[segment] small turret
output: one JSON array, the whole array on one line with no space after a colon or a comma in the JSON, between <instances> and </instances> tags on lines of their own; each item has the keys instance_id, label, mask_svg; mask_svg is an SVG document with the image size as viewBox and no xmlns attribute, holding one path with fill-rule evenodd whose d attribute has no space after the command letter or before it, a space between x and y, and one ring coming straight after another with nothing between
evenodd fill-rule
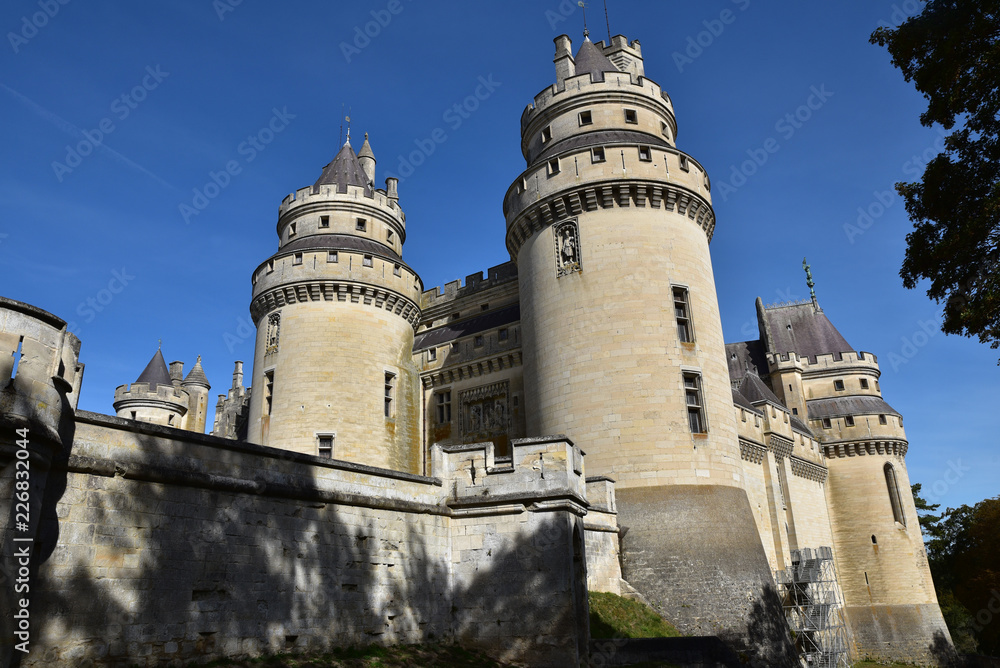
<instances>
[{"instance_id":1,"label":"small turret","mask_svg":"<svg viewBox=\"0 0 1000 668\"><path fill-rule=\"evenodd\" d=\"M118 417L180 428L182 420L188 410L188 393L175 384L171 373L168 368L159 348L134 383L117 387L113 406ZM178 362L171 365L176 372Z\"/></svg>"},{"instance_id":2,"label":"small turret","mask_svg":"<svg viewBox=\"0 0 1000 668\"><path fill-rule=\"evenodd\" d=\"M207 409L209 393L211 388L202 366L201 357L199 354L195 364L183 382L183 387L188 393L190 398L189 405L189 410L184 428L200 433L204 433L207 417Z\"/></svg>"},{"instance_id":3,"label":"small turret","mask_svg":"<svg viewBox=\"0 0 1000 668\"><path fill-rule=\"evenodd\" d=\"M369 182L374 183L375 177L375 172L376 160L370 145L367 132L365 134L365 140L360 150L357 155L360 164Z\"/></svg>"}]
</instances>

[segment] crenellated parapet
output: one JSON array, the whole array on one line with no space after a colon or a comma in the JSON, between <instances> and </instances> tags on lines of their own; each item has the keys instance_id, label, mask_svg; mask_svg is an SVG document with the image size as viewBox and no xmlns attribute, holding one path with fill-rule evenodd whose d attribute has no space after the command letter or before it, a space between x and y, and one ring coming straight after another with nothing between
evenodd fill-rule
<instances>
[{"instance_id":1,"label":"crenellated parapet","mask_svg":"<svg viewBox=\"0 0 1000 668\"><path fill-rule=\"evenodd\" d=\"M149 383L132 383L117 387L114 396L114 409L119 412L131 406L145 405L166 407L182 416L188 411L189 395L187 390L177 387L160 384L151 389Z\"/></svg>"},{"instance_id":2,"label":"crenellated parapet","mask_svg":"<svg viewBox=\"0 0 1000 668\"><path fill-rule=\"evenodd\" d=\"M491 291L499 285L517 280L517 266L512 262L508 261L499 265L491 267L485 272L479 272L467 276L464 282L457 280L449 282L442 287L438 286L424 291L421 296L421 306L425 309L438 306L443 303L449 303L457 300Z\"/></svg>"}]
</instances>

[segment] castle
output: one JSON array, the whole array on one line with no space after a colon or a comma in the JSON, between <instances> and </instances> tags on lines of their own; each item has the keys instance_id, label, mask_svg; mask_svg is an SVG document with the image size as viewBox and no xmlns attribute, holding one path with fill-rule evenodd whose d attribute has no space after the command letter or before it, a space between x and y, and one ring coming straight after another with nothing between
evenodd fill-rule
<instances>
[{"instance_id":1,"label":"castle","mask_svg":"<svg viewBox=\"0 0 1000 668\"><path fill-rule=\"evenodd\" d=\"M583 42L575 56L569 36L555 39L555 83L538 94L520 118L525 168L503 199L510 262L429 291L402 258L407 229L396 178L376 188L376 158L367 137L357 153L348 140L314 183L287 196L278 208L278 250L253 270L250 310L257 332L250 388L237 361L231 390L219 397L212 435L204 435L209 384L198 360L187 376L158 351L136 381L115 390L115 417L75 410L83 374L79 342L60 318L18 301L0 299L0 350L0 368L4 478L3 571L18 574L18 541L31 544L29 626L5 620L3 666L31 639L20 665L158 665L168 661L372 642L393 643L453 639L529 665L584 665L588 655L587 588L642 597L687 634L719 636L755 665L789 666L849 655L933 664L951 645L931 581L904 460L908 446L901 415L881 398L877 357L851 347L813 298L801 303L756 307L760 336L755 341L724 343L709 248L715 225L709 176L697 160L676 148L677 124L670 96L645 75L639 41ZM13 484L19 449L31 453L30 523L15 523ZM9 577L0 593L11 610L23 600Z\"/></svg>"}]
</instances>

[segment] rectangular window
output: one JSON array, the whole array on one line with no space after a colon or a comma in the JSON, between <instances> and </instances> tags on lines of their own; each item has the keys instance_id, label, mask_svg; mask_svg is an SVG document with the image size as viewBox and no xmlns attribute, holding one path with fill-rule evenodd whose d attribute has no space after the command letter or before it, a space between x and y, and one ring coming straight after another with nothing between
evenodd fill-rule
<instances>
[{"instance_id":1,"label":"rectangular window","mask_svg":"<svg viewBox=\"0 0 1000 668\"><path fill-rule=\"evenodd\" d=\"M637 111L632 109L624 109L625 118L625 122L629 124L638 124Z\"/></svg>"},{"instance_id":2,"label":"rectangular window","mask_svg":"<svg viewBox=\"0 0 1000 668\"><path fill-rule=\"evenodd\" d=\"M552 127L548 126L542 130L541 136L541 140L543 144L548 143L552 138L551 128Z\"/></svg>"},{"instance_id":3,"label":"rectangular window","mask_svg":"<svg viewBox=\"0 0 1000 668\"><path fill-rule=\"evenodd\" d=\"M481 335L477 335L474 339L474 346L477 348L483 347L484 343L484 337Z\"/></svg>"},{"instance_id":4,"label":"rectangular window","mask_svg":"<svg viewBox=\"0 0 1000 668\"><path fill-rule=\"evenodd\" d=\"M855 426L855 421L853 417L854 416L845 416L845 425L849 427L851 427Z\"/></svg>"},{"instance_id":5,"label":"rectangular window","mask_svg":"<svg viewBox=\"0 0 1000 668\"><path fill-rule=\"evenodd\" d=\"M266 272L268 273L272 273L274 269L274 260L269 260L267 264Z\"/></svg>"},{"instance_id":6,"label":"rectangular window","mask_svg":"<svg viewBox=\"0 0 1000 668\"><path fill-rule=\"evenodd\" d=\"M288 237L291 238L295 236L297 232L296 231L296 226L297 224L293 222L289 226L289 230Z\"/></svg>"},{"instance_id":7,"label":"rectangular window","mask_svg":"<svg viewBox=\"0 0 1000 668\"><path fill-rule=\"evenodd\" d=\"M428 361L436 361L437 357L437 350L436 348L432 348L428 350Z\"/></svg>"},{"instance_id":8,"label":"rectangular window","mask_svg":"<svg viewBox=\"0 0 1000 668\"><path fill-rule=\"evenodd\" d=\"M317 437L317 446L318 456L325 458L333 458L334 434L319 434Z\"/></svg>"},{"instance_id":9,"label":"rectangular window","mask_svg":"<svg viewBox=\"0 0 1000 668\"><path fill-rule=\"evenodd\" d=\"M835 391L842 391L845 389L845 385L843 380L835 380L834 383L834 387Z\"/></svg>"},{"instance_id":10,"label":"rectangular window","mask_svg":"<svg viewBox=\"0 0 1000 668\"><path fill-rule=\"evenodd\" d=\"M860 381L861 388L866 390L869 389L869 382L867 379L863 378Z\"/></svg>"},{"instance_id":11,"label":"rectangular window","mask_svg":"<svg viewBox=\"0 0 1000 668\"><path fill-rule=\"evenodd\" d=\"M746 422L747 420L746 415L746 411L742 409L740 410L742 422Z\"/></svg>"},{"instance_id":12,"label":"rectangular window","mask_svg":"<svg viewBox=\"0 0 1000 668\"><path fill-rule=\"evenodd\" d=\"M579 125L582 126L590 125L593 123L592 114L590 111L584 111L579 113Z\"/></svg>"},{"instance_id":13,"label":"rectangular window","mask_svg":"<svg viewBox=\"0 0 1000 668\"><path fill-rule=\"evenodd\" d=\"M558 157L553 159L548 162L549 176L560 173L560 166Z\"/></svg>"},{"instance_id":14,"label":"rectangular window","mask_svg":"<svg viewBox=\"0 0 1000 668\"><path fill-rule=\"evenodd\" d=\"M798 415L797 408L792 407L792 414L796 416Z\"/></svg>"},{"instance_id":15,"label":"rectangular window","mask_svg":"<svg viewBox=\"0 0 1000 668\"><path fill-rule=\"evenodd\" d=\"M329 228L330 224L329 220L329 216L321 216L320 221L320 227L323 228Z\"/></svg>"},{"instance_id":16,"label":"rectangular window","mask_svg":"<svg viewBox=\"0 0 1000 668\"><path fill-rule=\"evenodd\" d=\"M363 266L366 267L373 267L373 256L369 255L364 255L363 258Z\"/></svg>"},{"instance_id":17,"label":"rectangular window","mask_svg":"<svg viewBox=\"0 0 1000 668\"><path fill-rule=\"evenodd\" d=\"M669 139L670 135L669 132L669 128L666 122L661 122L661 133L666 137Z\"/></svg>"},{"instance_id":18,"label":"rectangular window","mask_svg":"<svg viewBox=\"0 0 1000 668\"><path fill-rule=\"evenodd\" d=\"M269 417L272 413L272 404L274 384L274 370L265 372L264 377L264 414Z\"/></svg>"},{"instance_id":19,"label":"rectangular window","mask_svg":"<svg viewBox=\"0 0 1000 668\"><path fill-rule=\"evenodd\" d=\"M644 146L640 146L638 150L639 152L639 157L640 161L651 162L652 160L650 147Z\"/></svg>"},{"instance_id":20,"label":"rectangular window","mask_svg":"<svg viewBox=\"0 0 1000 668\"><path fill-rule=\"evenodd\" d=\"M689 428L692 433L707 433L701 385L700 374L692 372L685 372L683 375L686 403L688 414Z\"/></svg>"},{"instance_id":21,"label":"rectangular window","mask_svg":"<svg viewBox=\"0 0 1000 668\"><path fill-rule=\"evenodd\" d=\"M680 155L680 169L686 172L690 171L690 166L688 157L684 155Z\"/></svg>"},{"instance_id":22,"label":"rectangular window","mask_svg":"<svg viewBox=\"0 0 1000 668\"><path fill-rule=\"evenodd\" d=\"M399 264L395 264L393 272L396 277L401 276L401 268Z\"/></svg>"},{"instance_id":23,"label":"rectangular window","mask_svg":"<svg viewBox=\"0 0 1000 668\"><path fill-rule=\"evenodd\" d=\"M356 230L364 232L367 228L366 219L360 218L356 218Z\"/></svg>"},{"instance_id":24,"label":"rectangular window","mask_svg":"<svg viewBox=\"0 0 1000 668\"><path fill-rule=\"evenodd\" d=\"M879 424L882 425L887 425L887 420L886 415L880 413L879 418Z\"/></svg>"},{"instance_id":25,"label":"rectangular window","mask_svg":"<svg viewBox=\"0 0 1000 668\"><path fill-rule=\"evenodd\" d=\"M480 305L480 309L484 312L489 310L489 304L487 303L485 303Z\"/></svg>"},{"instance_id":26,"label":"rectangular window","mask_svg":"<svg viewBox=\"0 0 1000 668\"><path fill-rule=\"evenodd\" d=\"M822 420L822 424L824 429L828 429L832 428L832 424L830 418L823 418Z\"/></svg>"},{"instance_id":27,"label":"rectangular window","mask_svg":"<svg viewBox=\"0 0 1000 668\"><path fill-rule=\"evenodd\" d=\"M394 417L395 401L395 393L396 375L390 372L385 372L384 402L385 410L385 417L390 418Z\"/></svg>"},{"instance_id":28,"label":"rectangular window","mask_svg":"<svg viewBox=\"0 0 1000 668\"><path fill-rule=\"evenodd\" d=\"M447 424L451 422L451 390L447 390L435 394L436 402L436 415L438 424Z\"/></svg>"},{"instance_id":29,"label":"rectangular window","mask_svg":"<svg viewBox=\"0 0 1000 668\"><path fill-rule=\"evenodd\" d=\"M509 336L508 329L504 328L498 331L498 337L499 341L507 341Z\"/></svg>"},{"instance_id":30,"label":"rectangular window","mask_svg":"<svg viewBox=\"0 0 1000 668\"><path fill-rule=\"evenodd\" d=\"M338 251L329 251L328 254L328 260L327 258L328 263L338 263L339 259Z\"/></svg>"},{"instance_id":31,"label":"rectangular window","mask_svg":"<svg viewBox=\"0 0 1000 668\"><path fill-rule=\"evenodd\" d=\"M592 163L602 163L606 161L605 151L603 147L596 147L592 149Z\"/></svg>"},{"instance_id":32,"label":"rectangular window","mask_svg":"<svg viewBox=\"0 0 1000 668\"><path fill-rule=\"evenodd\" d=\"M694 341L692 324L690 319L689 298L688 292L685 288L677 287L672 288L678 335L680 342L685 343L690 343Z\"/></svg>"},{"instance_id":33,"label":"rectangular window","mask_svg":"<svg viewBox=\"0 0 1000 668\"><path fill-rule=\"evenodd\" d=\"M386 237L387 243L393 243L394 239L394 234L392 230L387 230L386 233Z\"/></svg>"},{"instance_id":34,"label":"rectangular window","mask_svg":"<svg viewBox=\"0 0 1000 668\"><path fill-rule=\"evenodd\" d=\"M293 264L296 265L301 265L303 262L303 254L301 253L295 253L294 256Z\"/></svg>"}]
</instances>

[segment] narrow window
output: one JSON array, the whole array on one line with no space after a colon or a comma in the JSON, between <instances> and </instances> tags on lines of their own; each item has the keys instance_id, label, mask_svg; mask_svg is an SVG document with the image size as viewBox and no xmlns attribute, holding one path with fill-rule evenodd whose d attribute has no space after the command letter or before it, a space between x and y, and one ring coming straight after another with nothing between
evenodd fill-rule
<instances>
[{"instance_id":1,"label":"narrow window","mask_svg":"<svg viewBox=\"0 0 1000 668\"><path fill-rule=\"evenodd\" d=\"M849 427L851 427L855 426L855 421L853 417L854 416L847 415L849 416L845 416L845 425Z\"/></svg>"},{"instance_id":2,"label":"narrow window","mask_svg":"<svg viewBox=\"0 0 1000 668\"><path fill-rule=\"evenodd\" d=\"M394 239L394 234L392 230L387 230L386 233L386 239L389 244L393 243Z\"/></svg>"},{"instance_id":3,"label":"narrow window","mask_svg":"<svg viewBox=\"0 0 1000 668\"><path fill-rule=\"evenodd\" d=\"M672 288L677 325L678 337L681 343L690 343L694 341L692 325L690 320L689 297L688 291L685 288L677 287Z\"/></svg>"},{"instance_id":4,"label":"narrow window","mask_svg":"<svg viewBox=\"0 0 1000 668\"><path fill-rule=\"evenodd\" d=\"M632 109L624 109L625 118L625 122L629 124L638 124L637 111Z\"/></svg>"},{"instance_id":5,"label":"narrow window","mask_svg":"<svg viewBox=\"0 0 1000 668\"><path fill-rule=\"evenodd\" d=\"M797 408L793 407L792 410L792 414L796 416L798 415L798 413Z\"/></svg>"},{"instance_id":6,"label":"narrow window","mask_svg":"<svg viewBox=\"0 0 1000 668\"><path fill-rule=\"evenodd\" d=\"M689 158L685 155L680 155L680 167L682 171L689 172L690 170Z\"/></svg>"},{"instance_id":7,"label":"narrow window","mask_svg":"<svg viewBox=\"0 0 1000 668\"><path fill-rule=\"evenodd\" d=\"M489 304L487 303L483 303L485 304L481 304L480 307L481 311L485 311L484 312L489 310Z\"/></svg>"},{"instance_id":8,"label":"narrow window","mask_svg":"<svg viewBox=\"0 0 1000 668\"><path fill-rule=\"evenodd\" d=\"M551 126L548 126L542 130L541 136L541 140L543 144L547 143L552 140Z\"/></svg>"},{"instance_id":9,"label":"narrow window","mask_svg":"<svg viewBox=\"0 0 1000 668\"><path fill-rule=\"evenodd\" d=\"M832 424L830 418L823 418L822 420L822 424L824 429L828 429L832 428Z\"/></svg>"},{"instance_id":10,"label":"narrow window","mask_svg":"<svg viewBox=\"0 0 1000 668\"><path fill-rule=\"evenodd\" d=\"M328 256L327 263L338 263L339 259L338 251L329 251Z\"/></svg>"},{"instance_id":11,"label":"narrow window","mask_svg":"<svg viewBox=\"0 0 1000 668\"><path fill-rule=\"evenodd\" d=\"M12 383L15 379L17 375L20 361L23 356L23 347L24 335L20 336L17 348L12 354L14 360L9 381Z\"/></svg>"},{"instance_id":12,"label":"narrow window","mask_svg":"<svg viewBox=\"0 0 1000 668\"><path fill-rule=\"evenodd\" d=\"M269 417L272 413L272 404L274 384L274 371L272 370L264 373L264 414Z\"/></svg>"},{"instance_id":13,"label":"narrow window","mask_svg":"<svg viewBox=\"0 0 1000 668\"><path fill-rule=\"evenodd\" d=\"M593 122L592 115L591 111L584 111L579 113L579 125L582 126L591 125Z\"/></svg>"},{"instance_id":14,"label":"narrow window","mask_svg":"<svg viewBox=\"0 0 1000 668\"><path fill-rule=\"evenodd\" d=\"M877 380L876 379L875 384L876 391L880 391L879 381Z\"/></svg>"},{"instance_id":15,"label":"narrow window","mask_svg":"<svg viewBox=\"0 0 1000 668\"><path fill-rule=\"evenodd\" d=\"M460 313L458 312L452 314L451 319L454 321L459 319L460 317Z\"/></svg>"},{"instance_id":16,"label":"narrow window","mask_svg":"<svg viewBox=\"0 0 1000 668\"><path fill-rule=\"evenodd\" d=\"M842 391L845 389L845 385L843 380L835 380L834 383L834 387L835 391Z\"/></svg>"},{"instance_id":17,"label":"narrow window","mask_svg":"<svg viewBox=\"0 0 1000 668\"><path fill-rule=\"evenodd\" d=\"M478 335L474 337L474 347L478 348L483 347L484 343L484 338L482 335Z\"/></svg>"},{"instance_id":18,"label":"narrow window","mask_svg":"<svg viewBox=\"0 0 1000 668\"><path fill-rule=\"evenodd\" d=\"M394 408L396 375L390 372L385 372L384 402L385 408L385 418L391 418L394 416Z\"/></svg>"},{"instance_id":19,"label":"narrow window","mask_svg":"<svg viewBox=\"0 0 1000 668\"><path fill-rule=\"evenodd\" d=\"M303 262L303 253L295 253L294 256L293 264L296 265L301 265Z\"/></svg>"},{"instance_id":20,"label":"narrow window","mask_svg":"<svg viewBox=\"0 0 1000 668\"><path fill-rule=\"evenodd\" d=\"M509 336L508 329L503 328L498 331L498 341L507 341Z\"/></svg>"},{"instance_id":21,"label":"narrow window","mask_svg":"<svg viewBox=\"0 0 1000 668\"><path fill-rule=\"evenodd\" d=\"M592 154L592 163L602 163L606 161L605 151L603 147L594 147L591 152Z\"/></svg>"},{"instance_id":22,"label":"narrow window","mask_svg":"<svg viewBox=\"0 0 1000 668\"><path fill-rule=\"evenodd\" d=\"M893 514L895 521L905 526L906 524L902 509L902 505L896 475L893 466L887 462L884 469L887 487ZM873 543L875 542L873 536Z\"/></svg>"},{"instance_id":23,"label":"narrow window","mask_svg":"<svg viewBox=\"0 0 1000 668\"><path fill-rule=\"evenodd\" d=\"M329 220L329 216L321 216L320 221L320 227L323 228L329 228L330 225Z\"/></svg>"},{"instance_id":24,"label":"narrow window","mask_svg":"<svg viewBox=\"0 0 1000 668\"><path fill-rule=\"evenodd\" d=\"M651 149L646 146L640 146L638 150L639 152L639 157L640 161L648 162L652 161L651 153Z\"/></svg>"},{"instance_id":25,"label":"narrow window","mask_svg":"<svg viewBox=\"0 0 1000 668\"><path fill-rule=\"evenodd\" d=\"M356 230L362 232L366 231L367 226L366 219L362 218L356 218Z\"/></svg>"},{"instance_id":26,"label":"narrow window","mask_svg":"<svg viewBox=\"0 0 1000 668\"><path fill-rule=\"evenodd\" d=\"M860 381L861 388L866 390L869 389L869 382L867 379L863 378Z\"/></svg>"},{"instance_id":27,"label":"narrow window","mask_svg":"<svg viewBox=\"0 0 1000 668\"><path fill-rule=\"evenodd\" d=\"M364 255L363 258L363 266L366 267L373 267L373 256L369 255Z\"/></svg>"},{"instance_id":28,"label":"narrow window","mask_svg":"<svg viewBox=\"0 0 1000 668\"><path fill-rule=\"evenodd\" d=\"M746 411L742 409L741 408L740 414L741 412L741 416L742 422L746 422L747 420L746 415Z\"/></svg>"},{"instance_id":29,"label":"narrow window","mask_svg":"<svg viewBox=\"0 0 1000 668\"><path fill-rule=\"evenodd\" d=\"M296 231L296 226L297 224L293 222L289 226L289 230L288 237L291 238L295 236L297 232Z\"/></svg>"},{"instance_id":30,"label":"narrow window","mask_svg":"<svg viewBox=\"0 0 1000 668\"><path fill-rule=\"evenodd\" d=\"M401 276L401 268L399 264L395 264L394 266L394 270L393 271L394 275L398 277Z\"/></svg>"},{"instance_id":31,"label":"narrow window","mask_svg":"<svg viewBox=\"0 0 1000 668\"><path fill-rule=\"evenodd\" d=\"M707 431L705 420L701 386L699 374L691 372L685 372L683 376L688 414L689 428L692 433L706 433Z\"/></svg>"},{"instance_id":32,"label":"narrow window","mask_svg":"<svg viewBox=\"0 0 1000 668\"><path fill-rule=\"evenodd\" d=\"M333 458L334 434L321 434L316 437L318 441L317 446L318 456L325 458Z\"/></svg>"},{"instance_id":33,"label":"narrow window","mask_svg":"<svg viewBox=\"0 0 1000 668\"><path fill-rule=\"evenodd\" d=\"M666 122L661 122L661 133L666 137L669 139L670 135L669 132L669 128Z\"/></svg>"},{"instance_id":34,"label":"narrow window","mask_svg":"<svg viewBox=\"0 0 1000 668\"><path fill-rule=\"evenodd\" d=\"M137 412L135 411L131 411L131 418L132 420L136 420L137 414Z\"/></svg>"},{"instance_id":35,"label":"narrow window","mask_svg":"<svg viewBox=\"0 0 1000 668\"><path fill-rule=\"evenodd\" d=\"M880 413L879 418L879 424L882 425L887 425L887 420L886 415Z\"/></svg>"},{"instance_id":36,"label":"narrow window","mask_svg":"<svg viewBox=\"0 0 1000 668\"><path fill-rule=\"evenodd\" d=\"M446 424L451 422L451 390L446 390L436 394L436 415L438 424Z\"/></svg>"},{"instance_id":37,"label":"narrow window","mask_svg":"<svg viewBox=\"0 0 1000 668\"><path fill-rule=\"evenodd\" d=\"M170 414L172 415L168 415L168 426L172 426L173 424L174 419L174 415Z\"/></svg>"},{"instance_id":38,"label":"narrow window","mask_svg":"<svg viewBox=\"0 0 1000 668\"><path fill-rule=\"evenodd\" d=\"M267 270L266 268L267 273L272 273L274 269L274 260L269 260L267 264Z\"/></svg>"},{"instance_id":39,"label":"narrow window","mask_svg":"<svg viewBox=\"0 0 1000 668\"><path fill-rule=\"evenodd\" d=\"M428 361L436 361L437 357L437 350L436 348L432 348L428 350Z\"/></svg>"},{"instance_id":40,"label":"narrow window","mask_svg":"<svg viewBox=\"0 0 1000 668\"><path fill-rule=\"evenodd\" d=\"M559 158L554 158L549 161L548 165L549 171L549 176L554 175L560 172Z\"/></svg>"}]
</instances>

